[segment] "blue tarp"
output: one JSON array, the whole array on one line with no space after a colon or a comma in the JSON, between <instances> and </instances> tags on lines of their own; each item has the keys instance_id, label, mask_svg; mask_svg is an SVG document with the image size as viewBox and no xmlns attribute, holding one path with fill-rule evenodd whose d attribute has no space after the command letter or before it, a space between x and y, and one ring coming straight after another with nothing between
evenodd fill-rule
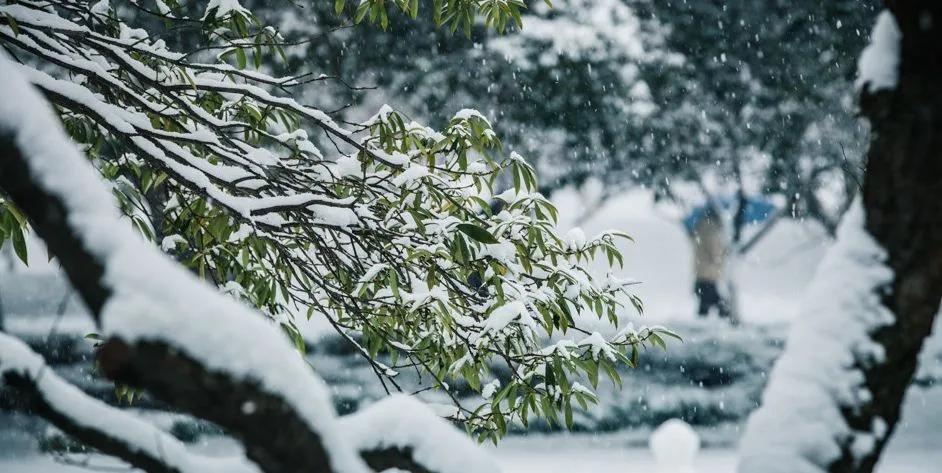
<instances>
[{"instance_id":1,"label":"blue tarp","mask_svg":"<svg viewBox=\"0 0 942 473\"><path fill-rule=\"evenodd\" d=\"M776 207L766 200L760 198L746 197L745 220L746 224L750 224L762 222L768 219L775 211ZM688 231L692 232L702 217L706 214L708 206L705 204L694 208L688 216L683 221L684 226ZM738 203L738 198L732 197L724 197L713 201L724 211L733 211Z\"/></svg>"}]
</instances>

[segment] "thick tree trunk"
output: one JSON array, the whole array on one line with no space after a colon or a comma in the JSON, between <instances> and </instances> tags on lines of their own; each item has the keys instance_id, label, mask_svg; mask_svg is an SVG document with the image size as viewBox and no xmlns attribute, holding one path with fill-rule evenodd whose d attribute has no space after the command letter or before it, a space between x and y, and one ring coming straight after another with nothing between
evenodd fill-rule
<instances>
[{"instance_id":1,"label":"thick tree trunk","mask_svg":"<svg viewBox=\"0 0 942 473\"><path fill-rule=\"evenodd\" d=\"M902 34L898 83L895 88L864 94L861 99L862 110L873 126L863 197L866 213L866 228L887 251L889 265L895 273L894 284L883 297L884 304L895 316L896 322L874 334L873 339L885 347L887 362L864 368L866 383L873 396L873 402L857 413L844 414L852 428L870 432L874 419L883 419L891 433L899 418L902 400L913 376L924 339L929 335L942 298L942 3L937 0L887 1L887 6L895 16ZM855 461L849 452L830 469L835 472L872 472L889 435L880 440L870 455Z\"/></svg>"}]
</instances>

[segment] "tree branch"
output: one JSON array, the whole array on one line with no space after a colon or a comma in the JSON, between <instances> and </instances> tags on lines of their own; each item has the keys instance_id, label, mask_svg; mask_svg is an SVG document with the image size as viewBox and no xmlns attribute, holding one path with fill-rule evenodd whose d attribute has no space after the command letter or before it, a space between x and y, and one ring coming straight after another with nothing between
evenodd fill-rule
<instances>
[{"instance_id":1,"label":"tree branch","mask_svg":"<svg viewBox=\"0 0 942 473\"><path fill-rule=\"evenodd\" d=\"M40 357L21 342L8 335L0 333L0 387L5 387L19 409L42 417L73 438L105 454L115 456L142 470L154 473L200 473L209 471L250 473L258 470L243 459L226 460L202 457L189 453L184 445L175 438L128 412L115 408L88 396L79 389L60 378Z\"/></svg>"},{"instance_id":2,"label":"tree branch","mask_svg":"<svg viewBox=\"0 0 942 473\"><path fill-rule=\"evenodd\" d=\"M30 223L46 244L50 253L56 255L73 286L80 292L89 309L98 322L98 316L111 291L101 283L104 273L104 267L84 246L84 242L73 233L61 231L67 225L65 220L68 214L64 206L47 191L33 183L33 178L24 164L22 155L16 144L12 130L0 129L0 190L10 198L30 219Z\"/></svg>"},{"instance_id":3,"label":"tree branch","mask_svg":"<svg viewBox=\"0 0 942 473\"><path fill-rule=\"evenodd\" d=\"M214 422L238 439L245 447L247 456L261 466L267 472L296 472L301 464L311 471L336 471L331 464L321 436L308 425L282 397L265 391L255 381L235 379L230 373L209 370L200 362L160 342L141 342L129 344L116 337L108 340L99 351L99 362L106 376L118 382L146 390L166 403L198 417Z\"/></svg>"}]
</instances>

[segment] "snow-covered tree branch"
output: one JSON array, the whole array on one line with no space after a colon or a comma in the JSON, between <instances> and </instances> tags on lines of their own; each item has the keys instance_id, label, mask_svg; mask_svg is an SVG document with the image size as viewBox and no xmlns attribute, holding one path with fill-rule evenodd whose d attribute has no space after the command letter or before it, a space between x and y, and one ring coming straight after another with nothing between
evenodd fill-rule
<instances>
[{"instance_id":1,"label":"snow-covered tree branch","mask_svg":"<svg viewBox=\"0 0 942 473\"><path fill-rule=\"evenodd\" d=\"M246 462L210 459L193 455L175 438L133 415L92 398L62 379L22 342L6 334L0 335L0 385L12 390L21 409L38 414L75 439L95 448L103 453L123 459L133 466L149 472L188 473L215 471L248 472L259 471Z\"/></svg>"},{"instance_id":2,"label":"snow-covered tree branch","mask_svg":"<svg viewBox=\"0 0 942 473\"><path fill-rule=\"evenodd\" d=\"M76 140L111 186L123 214L139 232L205 280L261 310L304 348L297 318L323 318L360 352L389 391L402 390L396 375L412 368L447 394L449 383L465 379L474 391L483 392L492 364L502 364L511 375L491 402L466 406L455 397L454 419L495 438L505 433L508 422L535 415L562 422L571 419L572 406L594 403L592 390L576 384L581 377L597 383L599 370L617 379L614 369L647 341L659 345L666 329L614 330L607 340L582 326L586 316L613 324L641 310L640 301L614 273L623 260L615 242L625 235L610 231L589 239L569 239L555 230L556 209L539 193L535 172L519 154L504 151L487 118L473 110L459 110L441 131L426 127L385 106L367 121L350 124L295 99L306 86L331 78L309 72L282 77L267 74L263 56L278 56L288 42L237 2L211 2L198 13L172 1L159 13L140 6L65 1L22 2L0 5L0 44L15 59L3 68L22 74L54 104L71 139ZM488 25L501 29L518 17L522 2L462 2L437 3L432 16L444 26L462 27L467 13L486 15ZM96 315L111 295L102 263L89 255L61 253L62 263ZM161 36L168 27L191 31L200 44L174 51ZM360 2L354 19L384 23L385 3ZM596 257L607 260L613 271L608 277L596 278L582 267ZM80 249L72 235L47 234L52 249ZM11 199L3 211L20 214L16 207L45 201ZM418 3L396 3L396 7L415 16ZM1 233L17 243L21 229ZM547 346L546 339L562 333L564 339Z\"/></svg>"},{"instance_id":3,"label":"snow-covered tree branch","mask_svg":"<svg viewBox=\"0 0 942 473\"><path fill-rule=\"evenodd\" d=\"M97 315L106 342L99 355L103 371L112 378L149 391L158 398L183 411L216 422L244 444L247 456L264 472L295 471L300 467L317 471L353 472L370 471L353 445L361 445L366 459L397 465L420 465L419 471L469 471L449 468L449 462L436 457L444 454L466 466L486 464L495 471L468 439L431 413L415 407L398 411L412 415L408 424L401 418L388 425L389 433L355 427L357 420L340 420L334 415L325 386L298 355L280 330L241 303L224 296L142 240L123 222L99 176L66 138L50 109L6 59L2 59L4 100L0 108L1 189L26 213L44 239L56 234L71 234L72 247L50 247L70 274L84 274L74 267L93 260L100 271L78 290ZM186 454L180 443L140 420L85 396L48 370L40 357L8 335L0 335L0 371L3 381L21 393L30 407L79 439L148 471L239 471L236 465L224 466ZM412 430L410 425L423 425L423 430ZM438 443L449 442L447 453Z\"/></svg>"}]
</instances>

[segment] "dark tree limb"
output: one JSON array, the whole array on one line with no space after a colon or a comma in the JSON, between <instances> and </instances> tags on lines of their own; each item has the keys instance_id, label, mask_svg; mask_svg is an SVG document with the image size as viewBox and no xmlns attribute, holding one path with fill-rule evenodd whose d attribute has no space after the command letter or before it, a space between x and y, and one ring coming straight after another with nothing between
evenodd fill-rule
<instances>
[{"instance_id":1,"label":"dark tree limb","mask_svg":"<svg viewBox=\"0 0 942 473\"><path fill-rule=\"evenodd\" d=\"M230 374L207 369L202 363L176 351L166 344L155 342L139 342L130 345L117 338L110 338L99 351L99 362L106 376L118 382L141 388L174 407L217 424L243 443L248 457L269 473L296 473L302 464L309 471L328 472L333 471L322 439L282 397L267 392L253 381L234 379Z\"/></svg>"},{"instance_id":2,"label":"dark tree limb","mask_svg":"<svg viewBox=\"0 0 942 473\"><path fill-rule=\"evenodd\" d=\"M74 439L103 453L122 459L132 466L151 473L185 473L165 463L163 459L152 456L128 443L126 439L120 438L102 430L95 429L80 425L66 412L51 404L39 388L33 379L18 373L9 372L0 376L0 384L5 388L4 393L9 396L13 396L18 408L23 411L43 418Z\"/></svg>"},{"instance_id":3,"label":"dark tree limb","mask_svg":"<svg viewBox=\"0 0 942 473\"><path fill-rule=\"evenodd\" d=\"M256 383L233 379L224 373L210 372L197 361L186 357L165 344L143 343L130 346L119 339L110 339L101 350L99 357L105 373L111 379L150 391L156 398L201 418L216 422L245 444L247 455L267 472L295 472L298 465L305 465L313 471L332 471L320 438L283 399L260 390ZM36 183L12 135L5 129L0 136L0 189L17 204L60 262L68 277L97 320L111 292L103 280L104 266L84 245L68 218L64 203L55 195L46 191ZM256 415L245 415L246 406L254 406ZM108 449L108 444L89 443L95 448ZM134 459L118 455L129 462Z\"/></svg>"},{"instance_id":4,"label":"dark tree limb","mask_svg":"<svg viewBox=\"0 0 942 473\"><path fill-rule=\"evenodd\" d=\"M100 360L106 374L113 380L149 390L158 398L170 405L219 424L244 443L248 456L267 472L296 472L299 465L304 465L312 471L332 472L321 439L283 399L260 390L255 383L234 379L223 373L210 372L197 361L186 357L165 344L146 343L130 346L117 338L107 342L100 352ZM46 191L35 179L10 130L0 130L0 189L16 203L59 261L72 284L86 303L96 320L100 320L101 312L112 292L104 281L104 265L86 247L68 218L65 205L58 196ZM245 415L246 406L254 405L257 415ZM89 442L91 446L105 451L109 445ZM130 463L134 458L117 455Z\"/></svg>"},{"instance_id":5,"label":"dark tree limb","mask_svg":"<svg viewBox=\"0 0 942 473\"><path fill-rule=\"evenodd\" d=\"M107 455L114 456L141 470L157 473L203 473L207 470L246 473L257 471L242 458L218 459L191 454L180 441L129 412L110 406L99 400L91 397L61 378L31 348L9 335L0 333L0 394L4 396L5 407L40 416L74 439Z\"/></svg>"},{"instance_id":6,"label":"dark tree limb","mask_svg":"<svg viewBox=\"0 0 942 473\"><path fill-rule=\"evenodd\" d=\"M388 449L369 450L360 452L361 456L370 468L375 471L380 472L394 468L407 471L411 473L436 473L415 461L413 455L412 449L386 448Z\"/></svg>"},{"instance_id":7,"label":"dark tree limb","mask_svg":"<svg viewBox=\"0 0 942 473\"><path fill-rule=\"evenodd\" d=\"M23 156L17 146L13 130L0 129L0 190L14 202L29 219L31 225L46 244L50 253L57 257L74 288L79 292L96 320L111 292L102 282L104 267L85 246L76 233L72 231L68 222L65 207L59 199L35 183Z\"/></svg>"}]
</instances>

